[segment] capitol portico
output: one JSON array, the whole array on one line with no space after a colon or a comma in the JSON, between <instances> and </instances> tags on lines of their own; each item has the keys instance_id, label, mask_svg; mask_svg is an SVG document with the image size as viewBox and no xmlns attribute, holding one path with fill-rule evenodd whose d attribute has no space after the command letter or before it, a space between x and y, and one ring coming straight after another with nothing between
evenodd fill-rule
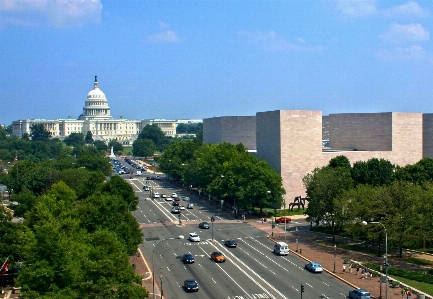
<instances>
[{"instance_id":1,"label":"capitol portico","mask_svg":"<svg viewBox=\"0 0 433 299\"><path fill-rule=\"evenodd\" d=\"M177 120L154 119L136 120L131 120L127 119L122 116L118 119L113 119L106 95L100 88L97 76L95 76L93 89L88 92L82 114L76 119L71 116L65 119L48 120L44 119L29 119L12 121L13 130L13 134L20 137L25 133L30 134L30 129L33 124L43 124L45 129L51 132L52 137L63 139L73 133L82 133L85 137L87 132L91 132L94 140L101 140L107 143L112 140L116 140L124 145L131 145L145 126L155 124L164 132L166 136L175 137L176 133ZM195 121L201 122L200 119Z\"/></svg>"}]
</instances>

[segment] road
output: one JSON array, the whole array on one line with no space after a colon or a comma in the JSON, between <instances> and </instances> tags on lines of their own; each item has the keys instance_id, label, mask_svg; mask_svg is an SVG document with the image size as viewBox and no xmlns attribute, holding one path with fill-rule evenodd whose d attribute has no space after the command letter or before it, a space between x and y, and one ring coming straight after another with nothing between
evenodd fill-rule
<instances>
[{"instance_id":1,"label":"road","mask_svg":"<svg viewBox=\"0 0 433 299\"><path fill-rule=\"evenodd\" d=\"M305 286L304 298L344 298L352 288L327 273L313 274L304 269L305 261L290 253L287 257L276 256L272 251L274 243L267 238L265 232L252 226L248 222L238 221L221 212L219 208L208 204L209 200L198 198L172 185L166 179L145 181L147 174L128 180L139 198L138 209L132 212L140 224L144 234L144 242L139 246L160 285L161 274L164 298L301 298L301 283ZM171 214L172 202L168 202L163 199L150 199L150 191L142 190L145 183L153 188L152 192L170 195L175 191L180 197L189 196L195 208L182 211L182 225L179 225L178 215ZM196 279L200 288L199 292L188 294L182 289L183 281L189 278ZM225 263L218 264L209 259L212 251L220 251L228 258ZM181 260L184 253L192 253L195 258L195 264L184 265ZM212 214L217 218L210 229L198 229L198 223L202 221L210 222ZM236 239L238 248L226 248L223 243L227 239ZM187 239L190 232L195 232L201 237L201 242L191 242ZM293 230L296 224L292 223L287 225L287 230ZM154 298L160 298L158 290ZM181 201L186 207L187 202ZM184 240L178 237L184 235Z\"/></svg>"}]
</instances>

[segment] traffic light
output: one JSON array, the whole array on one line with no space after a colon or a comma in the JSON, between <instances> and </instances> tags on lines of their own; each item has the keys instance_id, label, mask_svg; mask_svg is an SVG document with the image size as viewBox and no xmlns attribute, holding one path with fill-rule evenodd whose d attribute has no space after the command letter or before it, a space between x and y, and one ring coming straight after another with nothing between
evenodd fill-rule
<instances>
[{"instance_id":1,"label":"traffic light","mask_svg":"<svg viewBox=\"0 0 433 299\"><path fill-rule=\"evenodd\" d=\"M301 293L305 292L304 291L304 285L301 284Z\"/></svg>"}]
</instances>

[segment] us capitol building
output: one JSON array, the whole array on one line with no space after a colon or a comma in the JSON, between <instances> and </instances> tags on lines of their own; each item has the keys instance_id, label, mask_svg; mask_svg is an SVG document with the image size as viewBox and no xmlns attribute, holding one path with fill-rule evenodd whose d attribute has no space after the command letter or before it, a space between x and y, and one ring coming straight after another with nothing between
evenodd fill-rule
<instances>
[{"instance_id":1,"label":"us capitol building","mask_svg":"<svg viewBox=\"0 0 433 299\"><path fill-rule=\"evenodd\" d=\"M202 120L166 120L162 119L132 120L126 119L121 116L120 119L113 119L110 113L110 108L104 92L99 89L97 77L95 75L94 87L88 94L82 114L75 120L71 115L66 119L47 120L43 119L36 119L18 120L12 122L13 130L13 134L20 137L26 133L30 134L30 129L33 124L43 124L45 129L51 132L51 137L62 139L68 136L72 133L82 133L85 137L89 130L92 134L94 140L101 140L107 143L112 140L116 140L124 145L131 145L145 126L155 124L168 136L176 137L176 126L180 123L195 123L202 122Z\"/></svg>"}]
</instances>

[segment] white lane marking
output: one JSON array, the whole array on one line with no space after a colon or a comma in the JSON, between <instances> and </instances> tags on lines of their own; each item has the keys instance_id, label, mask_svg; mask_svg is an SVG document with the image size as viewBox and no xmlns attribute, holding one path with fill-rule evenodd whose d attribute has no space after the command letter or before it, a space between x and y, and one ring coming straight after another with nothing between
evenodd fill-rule
<instances>
[{"instance_id":1,"label":"white lane marking","mask_svg":"<svg viewBox=\"0 0 433 299\"><path fill-rule=\"evenodd\" d=\"M221 270L226 274L228 278L232 280L242 291L247 296L252 299L254 298L248 294L234 279L222 268L220 264L217 264L215 263L220 269ZM203 248L199 247L201 250L205 252ZM238 265L236 265L233 263L236 267Z\"/></svg>"}]
</instances>

